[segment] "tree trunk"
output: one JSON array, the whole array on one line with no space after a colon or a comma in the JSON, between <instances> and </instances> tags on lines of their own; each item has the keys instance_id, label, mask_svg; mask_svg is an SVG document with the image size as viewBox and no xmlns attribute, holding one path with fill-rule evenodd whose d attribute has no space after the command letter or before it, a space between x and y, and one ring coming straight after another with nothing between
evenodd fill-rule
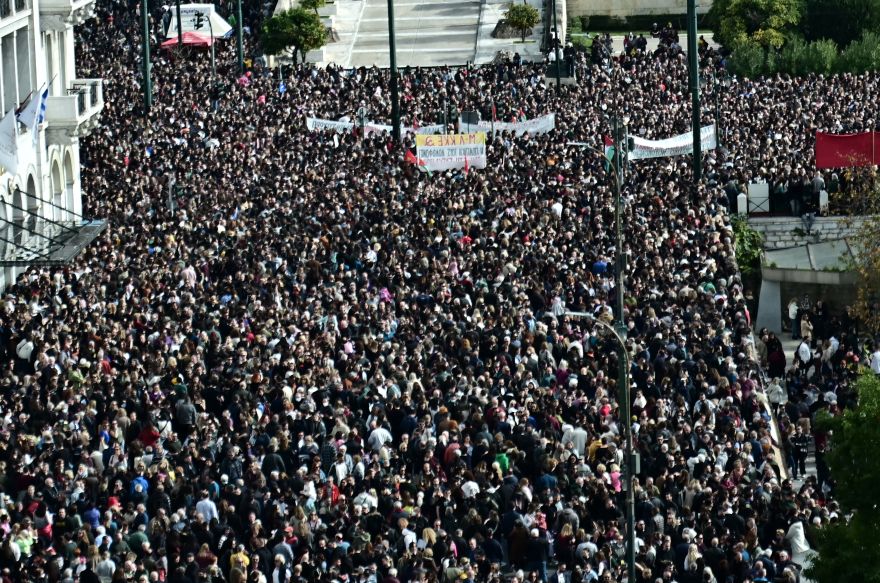
<instances>
[{"instance_id":1,"label":"tree trunk","mask_svg":"<svg viewBox=\"0 0 880 583\"><path fill-rule=\"evenodd\" d=\"M524 43L526 39L526 29L524 28L522 29L521 30L521 41Z\"/></svg>"}]
</instances>

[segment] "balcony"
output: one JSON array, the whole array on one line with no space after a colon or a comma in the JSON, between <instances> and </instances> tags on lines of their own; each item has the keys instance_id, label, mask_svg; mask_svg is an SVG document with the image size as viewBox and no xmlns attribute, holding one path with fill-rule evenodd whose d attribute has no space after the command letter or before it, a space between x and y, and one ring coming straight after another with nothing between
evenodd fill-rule
<instances>
[{"instance_id":1,"label":"balcony","mask_svg":"<svg viewBox=\"0 0 880 583\"><path fill-rule=\"evenodd\" d=\"M39 8L41 28L43 31L56 30L61 31L82 23L95 15L95 0L41 0ZM31 0L7 0L14 2L28 2Z\"/></svg>"},{"instance_id":2,"label":"balcony","mask_svg":"<svg viewBox=\"0 0 880 583\"><path fill-rule=\"evenodd\" d=\"M73 81L65 96L50 96L47 103L46 116L47 127L46 132L47 139L52 143L69 143L71 138L86 136L97 126L104 103L102 79L77 79Z\"/></svg>"}]
</instances>

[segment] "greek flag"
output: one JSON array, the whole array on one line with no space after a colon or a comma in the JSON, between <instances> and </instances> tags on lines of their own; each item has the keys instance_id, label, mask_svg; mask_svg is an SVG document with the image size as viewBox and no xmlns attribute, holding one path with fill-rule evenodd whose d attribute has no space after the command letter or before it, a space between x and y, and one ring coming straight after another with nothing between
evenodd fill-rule
<instances>
[{"instance_id":1,"label":"greek flag","mask_svg":"<svg viewBox=\"0 0 880 583\"><path fill-rule=\"evenodd\" d=\"M40 92L33 96L27 106L21 112L18 116L18 121L31 129L35 144L37 140L37 131L39 124L45 121L47 104L49 95L49 87L48 85L40 90Z\"/></svg>"}]
</instances>

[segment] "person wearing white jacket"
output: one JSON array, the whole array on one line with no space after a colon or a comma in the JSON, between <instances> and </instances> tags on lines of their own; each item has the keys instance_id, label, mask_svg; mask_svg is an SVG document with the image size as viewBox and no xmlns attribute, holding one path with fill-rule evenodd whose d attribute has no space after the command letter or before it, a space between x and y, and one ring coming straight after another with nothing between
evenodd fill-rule
<instances>
[{"instance_id":1,"label":"person wearing white jacket","mask_svg":"<svg viewBox=\"0 0 880 583\"><path fill-rule=\"evenodd\" d=\"M785 405L788 400L788 396L786 390L782 385L779 378L776 377L769 383L766 389L767 398L771 404L774 415L778 415L779 407Z\"/></svg>"}]
</instances>

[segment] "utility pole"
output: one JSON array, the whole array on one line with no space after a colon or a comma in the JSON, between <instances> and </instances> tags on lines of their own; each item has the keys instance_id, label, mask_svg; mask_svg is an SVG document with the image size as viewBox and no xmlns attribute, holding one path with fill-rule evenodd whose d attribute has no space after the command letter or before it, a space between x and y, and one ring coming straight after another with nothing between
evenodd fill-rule
<instances>
[{"instance_id":1,"label":"utility pole","mask_svg":"<svg viewBox=\"0 0 880 583\"><path fill-rule=\"evenodd\" d=\"M700 100L699 57L698 53L696 0L688 0L687 7L687 17L688 35L687 39L689 71L692 99L693 162L694 183L698 183L701 178L701 148L700 125Z\"/></svg>"},{"instance_id":2,"label":"utility pole","mask_svg":"<svg viewBox=\"0 0 880 583\"><path fill-rule=\"evenodd\" d=\"M143 30L142 55L143 57L143 70L144 112L144 116L148 117L152 104L152 93L150 57L150 34L149 15L148 0L141 0L141 6Z\"/></svg>"},{"instance_id":3,"label":"utility pole","mask_svg":"<svg viewBox=\"0 0 880 583\"><path fill-rule=\"evenodd\" d=\"M390 74L392 109L392 133L394 141L399 144L401 139L400 124L401 126L398 81L398 73L396 63L396 43L394 23L394 7L393 0L387 0L388 16L389 45L390 51Z\"/></svg>"},{"instance_id":4,"label":"utility pole","mask_svg":"<svg viewBox=\"0 0 880 583\"><path fill-rule=\"evenodd\" d=\"M614 193L615 215L615 235L617 259L616 264L616 323L619 328L624 327L624 299L623 280L624 264L621 209L622 203L622 196L621 192L623 187L622 160L626 146L623 142L620 121L618 117L612 117L614 149L614 171L615 189Z\"/></svg>"},{"instance_id":5,"label":"utility pole","mask_svg":"<svg viewBox=\"0 0 880 583\"><path fill-rule=\"evenodd\" d=\"M177 39L177 43L179 48L183 46L183 41L182 20L181 13L180 0L176 0L176 9L177 31L178 36Z\"/></svg>"},{"instance_id":6,"label":"utility pole","mask_svg":"<svg viewBox=\"0 0 880 583\"><path fill-rule=\"evenodd\" d=\"M626 549L627 583L635 583L635 545L636 541L635 524L635 494L633 484L633 479L639 472L639 457L633 448L632 425L630 417L630 396L631 390L629 377L630 359L625 342L625 337L619 329L595 317L592 313L566 311L565 316L571 318L583 318L604 329L611 334L617 345L620 376L619 377L619 418L625 441L624 477L621 481L626 494L626 504L625 511L627 532L625 537Z\"/></svg>"},{"instance_id":7,"label":"utility pole","mask_svg":"<svg viewBox=\"0 0 880 583\"><path fill-rule=\"evenodd\" d=\"M561 79L560 68L561 64L560 59L558 25L557 7L556 0L553 0L552 5L553 14L554 32L555 67L556 71L556 79L557 93L559 92L561 84Z\"/></svg>"},{"instance_id":8,"label":"utility pole","mask_svg":"<svg viewBox=\"0 0 880 583\"><path fill-rule=\"evenodd\" d=\"M236 25L237 23L237 48L239 73L244 75L243 39L243 22L242 15L241 0L237 0Z\"/></svg>"},{"instance_id":9,"label":"utility pole","mask_svg":"<svg viewBox=\"0 0 880 583\"><path fill-rule=\"evenodd\" d=\"M628 356L625 344L627 333L624 304L625 298L624 288L625 284L626 258L624 250L622 227L623 204L622 191L624 184L624 162L628 147L627 138L623 135L628 132L624 122L623 128L619 117L612 117L615 154L615 221L616 265L615 272L616 310L615 327L620 345L618 376L618 401L620 409L620 420L623 425L625 444L624 484L627 489L625 515L627 523L626 546L627 583L635 583L635 547L636 543L635 526L635 502L633 479L637 472L633 447L631 413L631 397L629 383L629 369Z\"/></svg>"}]
</instances>

